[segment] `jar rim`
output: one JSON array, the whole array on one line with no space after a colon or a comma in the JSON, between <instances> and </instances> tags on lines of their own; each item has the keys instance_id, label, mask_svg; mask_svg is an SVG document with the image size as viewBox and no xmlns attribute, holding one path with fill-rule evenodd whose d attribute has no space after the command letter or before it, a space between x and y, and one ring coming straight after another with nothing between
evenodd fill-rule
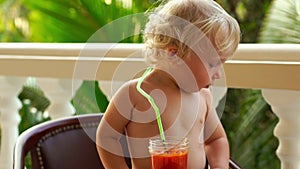
<instances>
[{"instance_id":1,"label":"jar rim","mask_svg":"<svg viewBox=\"0 0 300 169\"><path fill-rule=\"evenodd\" d=\"M181 148L188 147L189 143L188 139L186 137L180 138L179 137L168 136L163 143L163 141L160 137L156 137L149 139L149 148L153 148L154 147L159 148L163 148L170 147L168 148L176 147Z\"/></svg>"}]
</instances>

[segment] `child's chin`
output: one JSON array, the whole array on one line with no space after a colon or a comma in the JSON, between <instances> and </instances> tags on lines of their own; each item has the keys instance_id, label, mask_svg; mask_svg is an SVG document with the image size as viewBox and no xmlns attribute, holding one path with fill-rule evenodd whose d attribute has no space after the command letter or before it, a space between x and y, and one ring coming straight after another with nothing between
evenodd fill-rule
<instances>
[{"instance_id":1,"label":"child's chin","mask_svg":"<svg viewBox=\"0 0 300 169\"><path fill-rule=\"evenodd\" d=\"M209 84L204 87L205 88L209 88L211 84Z\"/></svg>"}]
</instances>

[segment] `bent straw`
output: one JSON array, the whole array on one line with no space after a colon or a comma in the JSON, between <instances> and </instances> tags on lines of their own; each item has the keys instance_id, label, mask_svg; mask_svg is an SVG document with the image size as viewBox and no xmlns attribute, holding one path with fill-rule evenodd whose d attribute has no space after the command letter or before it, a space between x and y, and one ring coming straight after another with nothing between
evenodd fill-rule
<instances>
[{"instance_id":1,"label":"bent straw","mask_svg":"<svg viewBox=\"0 0 300 169\"><path fill-rule=\"evenodd\" d=\"M146 75L148 75L152 69L151 67L148 67L142 76L139 80L136 87L139 92L145 97L146 97L149 102L153 108L155 112L156 116L159 129L160 135L162 141L165 142L165 138L162 122L161 123L160 111L153 98L147 93L142 89L141 88L141 84L144 80L146 77Z\"/></svg>"}]
</instances>

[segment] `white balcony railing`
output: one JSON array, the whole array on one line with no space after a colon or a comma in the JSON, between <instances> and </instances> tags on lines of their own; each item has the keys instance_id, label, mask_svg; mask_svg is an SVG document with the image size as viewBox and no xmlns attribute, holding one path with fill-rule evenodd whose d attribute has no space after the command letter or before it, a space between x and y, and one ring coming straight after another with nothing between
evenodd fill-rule
<instances>
[{"instance_id":1,"label":"white balcony railing","mask_svg":"<svg viewBox=\"0 0 300 169\"><path fill-rule=\"evenodd\" d=\"M115 89L121 84L141 72L146 66L142 57L141 59L142 44L78 44L34 43L0 43L0 120L1 130L0 169L7 169L12 168L12 152L15 141L18 135L18 125L20 121L20 117L18 113L21 104L17 97L23 85L28 77L35 77L39 85L50 100L51 104L48 109L50 117L54 119L66 116L72 115L75 111L70 101L83 80L99 80L101 89L110 97ZM214 92L216 103L223 96L227 88L238 88L261 89L264 97L271 106L273 111L279 118L279 122L274 131L275 136L279 139L280 144L277 150L277 154L281 161L281 169L296 169L300 168L300 149L299 134L300 125L297 118L300 114L300 45L296 44L241 44L236 55L225 63L224 68L225 76L215 85L219 92Z\"/></svg>"}]
</instances>

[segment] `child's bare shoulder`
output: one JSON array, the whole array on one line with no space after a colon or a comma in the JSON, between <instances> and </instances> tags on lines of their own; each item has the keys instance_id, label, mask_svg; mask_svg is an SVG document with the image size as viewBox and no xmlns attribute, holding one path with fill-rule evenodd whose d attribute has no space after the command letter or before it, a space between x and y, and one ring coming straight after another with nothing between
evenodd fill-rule
<instances>
[{"instance_id":1,"label":"child's bare shoulder","mask_svg":"<svg viewBox=\"0 0 300 169\"><path fill-rule=\"evenodd\" d=\"M138 79L133 79L126 82L119 88L114 97L114 100L118 100L123 99L121 100L127 99L125 100L130 100L131 104L134 105L139 101L142 99L144 99L144 96L143 96L138 92L136 87L138 82Z\"/></svg>"},{"instance_id":2,"label":"child's bare shoulder","mask_svg":"<svg viewBox=\"0 0 300 169\"><path fill-rule=\"evenodd\" d=\"M136 87L137 83L137 80L135 79L127 81L117 90L117 91L114 96L114 98L122 97L126 96L128 98L137 95Z\"/></svg>"}]
</instances>

